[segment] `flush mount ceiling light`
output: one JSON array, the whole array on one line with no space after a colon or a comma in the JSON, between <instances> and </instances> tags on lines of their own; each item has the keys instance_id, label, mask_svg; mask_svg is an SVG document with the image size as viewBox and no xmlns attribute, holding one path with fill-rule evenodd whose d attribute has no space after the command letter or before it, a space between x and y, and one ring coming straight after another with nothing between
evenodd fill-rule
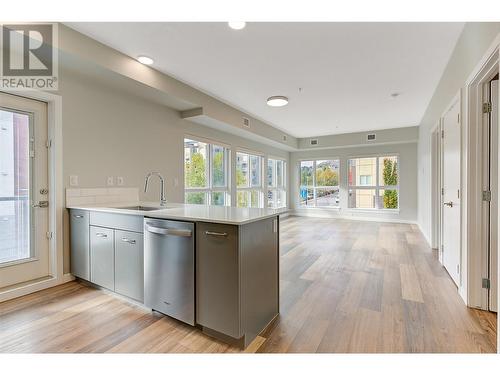
<instances>
[{"instance_id":1,"label":"flush mount ceiling light","mask_svg":"<svg viewBox=\"0 0 500 375\"><path fill-rule=\"evenodd\" d=\"M228 22L229 27L236 30L240 30L244 28L246 26L246 22L238 21L234 21L232 22Z\"/></svg>"},{"instance_id":2,"label":"flush mount ceiling light","mask_svg":"<svg viewBox=\"0 0 500 375\"><path fill-rule=\"evenodd\" d=\"M137 60L141 63L147 65L152 65L154 62L155 61L151 58L146 56L138 56Z\"/></svg>"},{"instance_id":3,"label":"flush mount ceiling light","mask_svg":"<svg viewBox=\"0 0 500 375\"><path fill-rule=\"evenodd\" d=\"M272 107L280 107L284 106L288 104L288 98L284 96L272 96L267 99L267 104Z\"/></svg>"}]
</instances>

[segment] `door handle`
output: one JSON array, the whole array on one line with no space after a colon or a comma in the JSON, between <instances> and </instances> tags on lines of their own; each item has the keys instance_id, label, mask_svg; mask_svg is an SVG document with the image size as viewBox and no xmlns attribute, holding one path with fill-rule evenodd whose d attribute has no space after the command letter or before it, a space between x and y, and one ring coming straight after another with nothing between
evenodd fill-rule
<instances>
[{"instance_id":1,"label":"door handle","mask_svg":"<svg viewBox=\"0 0 500 375\"><path fill-rule=\"evenodd\" d=\"M124 242L131 244L136 244L136 240L125 238L120 239Z\"/></svg>"},{"instance_id":2,"label":"door handle","mask_svg":"<svg viewBox=\"0 0 500 375\"><path fill-rule=\"evenodd\" d=\"M103 233L96 233L96 236L102 238L107 238L107 235Z\"/></svg>"},{"instance_id":3,"label":"door handle","mask_svg":"<svg viewBox=\"0 0 500 375\"><path fill-rule=\"evenodd\" d=\"M148 232L161 235L168 235L186 237L191 237L193 231L189 230L178 229L168 228L164 228L147 225L146 228Z\"/></svg>"},{"instance_id":4,"label":"door handle","mask_svg":"<svg viewBox=\"0 0 500 375\"><path fill-rule=\"evenodd\" d=\"M73 215L74 218L80 219L84 217L83 215Z\"/></svg>"},{"instance_id":5,"label":"door handle","mask_svg":"<svg viewBox=\"0 0 500 375\"><path fill-rule=\"evenodd\" d=\"M219 232L207 231L206 230L205 234L211 236L223 237L227 237L228 235L228 234L224 232L224 233Z\"/></svg>"},{"instance_id":6,"label":"door handle","mask_svg":"<svg viewBox=\"0 0 500 375\"><path fill-rule=\"evenodd\" d=\"M45 208L49 206L49 202L47 201L39 201L38 204L33 204L32 207L35 208Z\"/></svg>"},{"instance_id":7,"label":"door handle","mask_svg":"<svg viewBox=\"0 0 500 375\"><path fill-rule=\"evenodd\" d=\"M451 207L453 207L453 202L451 201L449 202L444 202L444 205Z\"/></svg>"}]
</instances>

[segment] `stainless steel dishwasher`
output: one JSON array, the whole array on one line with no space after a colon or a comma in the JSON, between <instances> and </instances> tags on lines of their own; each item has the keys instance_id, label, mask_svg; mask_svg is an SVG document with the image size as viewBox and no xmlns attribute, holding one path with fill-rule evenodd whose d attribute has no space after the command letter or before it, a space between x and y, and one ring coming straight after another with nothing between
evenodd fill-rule
<instances>
[{"instance_id":1,"label":"stainless steel dishwasher","mask_svg":"<svg viewBox=\"0 0 500 375\"><path fill-rule=\"evenodd\" d=\"M194 265L194 224L185 222L144 218L144 236L145 240L144 259L144 276L145 280L144 287L144 303L148 307L189 324L195 325Z\"/></svg>"}]
</instances>

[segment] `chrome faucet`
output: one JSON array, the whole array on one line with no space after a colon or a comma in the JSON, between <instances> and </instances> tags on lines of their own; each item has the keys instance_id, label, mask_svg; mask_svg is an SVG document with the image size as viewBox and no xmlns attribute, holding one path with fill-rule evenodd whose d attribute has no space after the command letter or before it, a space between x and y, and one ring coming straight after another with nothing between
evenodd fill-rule
<instances>
[{"instance_id":1,"label":"chrome faucet","mask_svg":"<svg viewBox=\"0 0 500 375\"><path fill-rule=\"evenodd\" d=\"M161 206L165 206L167 202L165 194L165 188L164 179L160 173L158 172L152 172L148 173L145 179L144 193L145 192L146 194L148 186L149 178L154 175L158 176L158 177L160 181L160 204Z\"/></svg>"}]
</instances>

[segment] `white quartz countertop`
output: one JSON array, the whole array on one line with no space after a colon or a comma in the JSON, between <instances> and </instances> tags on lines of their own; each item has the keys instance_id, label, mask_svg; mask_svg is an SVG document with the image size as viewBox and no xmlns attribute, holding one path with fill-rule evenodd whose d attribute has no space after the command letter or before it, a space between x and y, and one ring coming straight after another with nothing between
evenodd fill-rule
<instances>
[{"instance_id":1,"label":"white quartz countertop","mask_svg":"<svg viewBox=\"0 0 500 375\"><path fill-rule=\"evenodd\" d=\"M158 203L148 202L131 202L129 203L108 203L77 205L68 205L67 208L132 215L136 215L153 218L178 220L198 222L208 222L237 225L241 225L275 216L286 212L286 209L270 209L248 208L241 208L221 206L210 206L189 204L169 203L164 207L160 207ZM135 207L133 206L154 207L159 210L149 211L144 211L136 209L124 209L124 207Z\"/></svg>"}]
</instances>

